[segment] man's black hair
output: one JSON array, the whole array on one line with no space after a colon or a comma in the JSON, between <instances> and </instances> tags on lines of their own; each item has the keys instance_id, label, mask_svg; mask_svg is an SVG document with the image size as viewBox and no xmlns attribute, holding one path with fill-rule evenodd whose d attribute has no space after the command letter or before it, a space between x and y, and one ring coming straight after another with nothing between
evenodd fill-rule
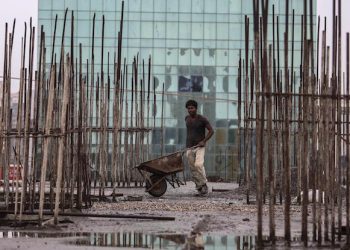
<instances>
[{"instance_id":1,"label":"man's black hair","mask_svg":"<svg viewBox=\"0 0 350 250\"><path fill-rule=\"evenodd\" d=\"M189 100L185 103L187 104L185 105L187 109L189 106L192 106L196 108L197 110L198 103L194 100Z\"/></svg>"}]
</instances>

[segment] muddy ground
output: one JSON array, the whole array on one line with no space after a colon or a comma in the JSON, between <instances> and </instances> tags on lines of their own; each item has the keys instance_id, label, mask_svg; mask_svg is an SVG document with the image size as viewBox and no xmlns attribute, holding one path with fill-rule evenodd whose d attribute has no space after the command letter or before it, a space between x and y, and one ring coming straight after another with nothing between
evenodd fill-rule
<instances>
[{"instance_id":1,"label":"muddy ground","mask_svg":"<svg viewBox=\"0 0 350 250\"><path fill-rule=\"evenodd\" d=\"M164 221L158 220L130 219L122 218L115 219L107 218L77 217L61 217L59 225L55 227L50 219L42 229L35 225L27 225L23 227L2 226L0 231L0 249L99 249L108 246L117 249L121 248L138 249L152 248L159 249L254 249L257 217L255 205L246 205L244 192L234 183L209 183L209 194L205 197L196 196L196 191L192 182L187 182L187 185L176 189L169 187L165 195L160 198L155 198L144 192L144 188L120 188L116 191L124 195L115 202L95 202L91 208L82 210L83 213L171 217L175 220ZM291 207L292 219L292 235L297 239L301 230L301 215L299 206L295 205ZM283 236L283 206L276 205L276 222L277 236ZM264 234L268 236L268 206L264 210ZM142 197L142 201L127 201L130 196L134 198ZM279 242L277 249L287 249L283 242ZM291 249L302 249L296 241ZM334 249L341 248L338 244Z\"/></svg>"}]
</instances>

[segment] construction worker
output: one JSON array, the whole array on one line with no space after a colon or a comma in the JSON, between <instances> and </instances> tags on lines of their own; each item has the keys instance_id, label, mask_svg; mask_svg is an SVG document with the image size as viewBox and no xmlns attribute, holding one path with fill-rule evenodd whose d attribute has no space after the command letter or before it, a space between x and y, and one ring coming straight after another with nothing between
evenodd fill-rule
<instances>
[{"instance_id":1,"label":"construction worker","mask_svg":"<svg viewBox=\"0 0 350 250\"><path fill-rule=\"evenodd\" d=\"M188 100L185 105L189 115L187 115L185 119L187 130L187 136L186 143L187 151L186 153L188 160L189 165L193 180L200 195L206 195L208 192L207 180L204 166L204 162L205 150L206 142L211 138L214 133L213 129L207 118L197 113L197 109L198 105L196 101L192 100ZM206 130L209 132L206 135Z\"/></svg>"}]
</instances>

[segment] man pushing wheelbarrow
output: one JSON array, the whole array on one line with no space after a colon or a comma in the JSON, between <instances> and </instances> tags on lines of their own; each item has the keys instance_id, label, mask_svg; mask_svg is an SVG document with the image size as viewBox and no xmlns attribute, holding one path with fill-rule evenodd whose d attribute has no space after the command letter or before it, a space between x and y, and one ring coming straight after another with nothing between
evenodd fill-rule
<instances>
[{"instance_id":1,"label":"man pushing wheelbarrow","mask_svg":"<svg viewBox=\"0 0 350 250\"><path fill-rule=\"evenodd\" d=\"M188 112L188 114L185 119L187 131L186 145L186 149L175 153L142 163L137 167L140 172L146 179L146 192L148 192L152 195L158 197L162 196L166 192L167 186L167 182L175 188L175 185L180 186L181 182L175 174L184 170L182 157L184 152L186 152L186 154L192 177L199 195L206 195L208 192L207 180L204 166L205 146L207 141L211 138L214 133L213 129L207 118L197 113L197 109L198 105L196 101L192 100L188 100L185 105ZM143 171L151 173L151 176L145 175ZM206 134L206 129L209 132Z\"/></svg>"}]
</instances>

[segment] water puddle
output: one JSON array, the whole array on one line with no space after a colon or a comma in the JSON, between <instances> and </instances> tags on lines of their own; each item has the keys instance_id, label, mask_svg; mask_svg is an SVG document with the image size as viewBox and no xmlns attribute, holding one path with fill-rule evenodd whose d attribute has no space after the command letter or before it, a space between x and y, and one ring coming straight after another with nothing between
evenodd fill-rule
<instances>
[{"instance_id":1,"label":"water puddle","mask_svg":"<svg viewBox=\"0 0 350 250\"><path fill-rule=\"evenodd\" d=\"M37 232L33 231L29 232L19 231L3 231L5 232L0 232L0 239L9 238L59 238L78 237L88 237L92 234L91 233L79 232L43 232L39 231Z\"/></svg>"},{"instance_id":2,"label":"water puddle","mask_svg":"<svg viewBox=\"0 0 350 250\"><path fill-rule=\"evenodd\" d=\"M99 233L95 233L86 238L77 239L69 243L81 246L110 247L137 249L157 249L180 250L201 250L199 249L220 250L228 249L237 250L253 250L258 249L256 246L256 236L240 236L228 235L224 236L216 235L211 235L193 234L189 235L175 234L169 234L151 235L139 233L107 233L103 234ZM292 238L291 246L288 247L282 237L276 237L276 245L273 247L269 241L268 237L264 237L264 250L286 250L305 249L299 237ZM334 249L329 243L320 247L315 244L309 243L309 249ZM333 247L340 249L340 245L336 243Z\"/></svg>"},{"instance_id":3,"label":"water puddle","mask_svg":"<svg viewBox=\"0 0 350 250\"><path fill-rule=\"evenodd\" d=\"M0 232L0 239L7 238L11 239L20 238L76 238L68 241L69 244L80 246L116 247L120 247L133 249L137 248L160 249L212 249L255 249L255 236L245 236L241 237L194 234L189 235L177 234L161 234L157 235L132 232L102 233L74 232L32 232L10 231L6 232Z\"/></svg>"},{"instance_id":4,"label":"water puddle","mask_svg":"<svg viewBox=\"0 0 350 250\"><path fill-rule=\"evenodd\" d=\"M135 232L96 233L90 232L40 232L8 231L0 232L0 239L9 238L7 239L24 238L61 238L65 241L61 243L85 247L89 246L102 247L111 247L137 249L166 249L170 250L195 249L214 249L251 250L256 249L256 236L240 236L228 235L222 236L218 235L198 234L193 233L188 235L172 233L166 234L147 234ZM265 249L304 249L298 237L293 238L291 247L286 247L285 243L282 238L277 237L277 242L276 246L272 246L268 241L268 237L264 237ZM330 249L330 243L318 248L316 245L311 246L310 249ZM339 243L336 247L340 247Z\"/></svg>"},{"instance_id":5,"label":"water puddle","mask_svg":"<svg viewBox=\"0 0 350 250\"><path fill-rule=\"evenodd\" d=\"M105 233L107 234L95 233L97 234L92 234L88 237L83 239L78 239L71 243L82 246L116 247L131 248L169 249L170 250L175 249L248 249L255 249L255 236L247 236L241 237L227 236L207 235L195 234L189 235L173 234L150 235L139 233Z\"/></svg>"}]
</instances>

